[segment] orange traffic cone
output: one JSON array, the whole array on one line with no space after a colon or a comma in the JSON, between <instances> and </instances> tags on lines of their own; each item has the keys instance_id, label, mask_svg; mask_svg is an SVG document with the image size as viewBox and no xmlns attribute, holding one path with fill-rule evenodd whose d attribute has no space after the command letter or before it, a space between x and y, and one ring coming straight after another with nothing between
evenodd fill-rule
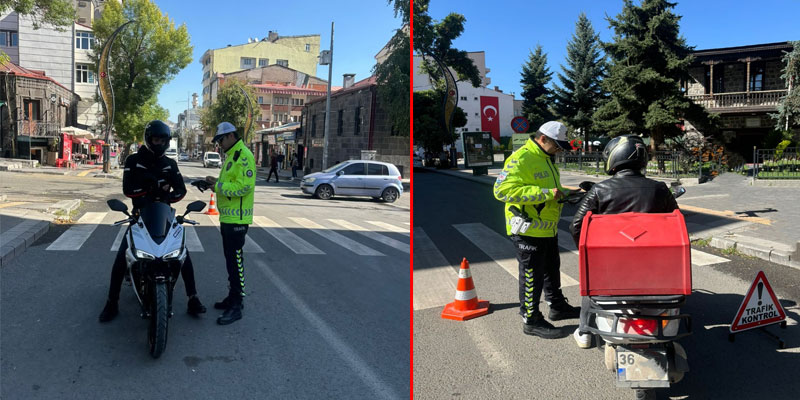
<instances>
[{"instance_id":1,"label":"orange traffic cone","mask_svg":"<svg viewBox=\"0 0 800 400\"><path fill-rule=\"evenodd\" d=\"M207 211L204 213L207 215L219 215L215 202L215 195L212 191L211 196L211 198L209 203Z\"/></svg>"},{"instance_id":2,"label":"orange traffic cone","mask_svg":"<svg viewBox=\"0 0 800 400\"><path fill-rule=\"evenodd\" d=\"M464 257L459 272L459 279L457 285L457 291L455 297L455 301L446 305L441 314L441 318L463 321L485 315L489 312L489 302L484 300L478 300L471 274L468 261Z\"/></svg>"}]
</instances>

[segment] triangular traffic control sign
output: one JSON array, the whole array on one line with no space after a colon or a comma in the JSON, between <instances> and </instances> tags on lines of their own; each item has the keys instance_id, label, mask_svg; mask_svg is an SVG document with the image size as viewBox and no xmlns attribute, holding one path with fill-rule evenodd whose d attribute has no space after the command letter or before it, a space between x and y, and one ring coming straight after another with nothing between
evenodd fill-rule
<instances>
[{"instance_id":1,"label":"triangular traffic control sign","mask_svg":"<svg viewBox=\"0 0 800 400\"><path fill-rule=\"evenodd\" d=\"M730 327L730 332L737 332L760 327L776 323L785 320L786 315L768 281L763 271L759 271L756 276L741 305Z\"/></svg>"}]
</instances>

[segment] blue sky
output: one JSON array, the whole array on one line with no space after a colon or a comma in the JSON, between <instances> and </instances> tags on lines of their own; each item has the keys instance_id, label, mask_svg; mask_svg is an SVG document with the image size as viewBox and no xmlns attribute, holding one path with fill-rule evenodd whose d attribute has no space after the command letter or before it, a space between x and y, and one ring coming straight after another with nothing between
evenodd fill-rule
<instances>
[{"instance_id":1,"label":"blue sky","mask_svg":"<svg viewBox=\"0 0 800 400\"><path fill-rule=\"evenodd\" d=\"M560 1L502 0L491 2L479 1L431 0L429 15L439 21L451 12L461 13L466 19L465 32L453 43L457 49L469 51L485 51L491 87L497 86L506 93L514 92L517 99L521 99L520 73L521 67L537 44L541 44L548 57L548 66L553 75L553 81L558 81L557 75L565 61L567 43L571 40L579 14L584 11L602 40L609 41L614 36L605 16L616 17L622 9L623 0L564 0ZM800 10L800 0L767 0L755 2L744 2L725 0L685 0L678 3L673 12L683 17L680 22L681 33L689 45L699 50L704 49L796 40L800 40L800 25L797 21Z\"/></svg>"},{"instance_id":2,"label":"blue sky","mask_svg":"<svg viewBox=\"0 0 800 400\"><path fill-rule=\"evenodd\" d=\"M178 25L186 23L193 47L193 61L170 82L163 87L158 97L159 104L171 111L169 119L174 122L180 112L186 109L187 93L197 92L202 99L202 68L198 60L206 50L245 43L248 37L266 37L269 31L276 31L281 35L321 34L321 49L329 49L331 21L335 22L334 45L333 86L341 86L343 73L356 73L356 81L369 77L375 62L374 56L388 41L401 24L400 18L395 18L393 8L384 0L299 0L277 1L249 0L222 1L202 0L154 0L162 12L167 14ZM319 66L316 74L327 81L328 66Z\"/></svg>"}]
</instances>

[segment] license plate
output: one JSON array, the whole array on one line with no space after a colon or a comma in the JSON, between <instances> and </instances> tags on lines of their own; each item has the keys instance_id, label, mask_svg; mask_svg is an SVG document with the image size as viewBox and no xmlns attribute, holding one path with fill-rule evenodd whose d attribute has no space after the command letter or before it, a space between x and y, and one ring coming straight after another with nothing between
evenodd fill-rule
<instances>
[{"instance_id":1,"label":"license plate","mask_svg":"<svg viewBox=\"0 0 800 400\"><path fill-rule=\"evenodd\" d=\"M662 349L617 349L617 379L620 381L668 381L668 376L667 371L668 367L666 350Z\"/></svg>"}]
</instances>

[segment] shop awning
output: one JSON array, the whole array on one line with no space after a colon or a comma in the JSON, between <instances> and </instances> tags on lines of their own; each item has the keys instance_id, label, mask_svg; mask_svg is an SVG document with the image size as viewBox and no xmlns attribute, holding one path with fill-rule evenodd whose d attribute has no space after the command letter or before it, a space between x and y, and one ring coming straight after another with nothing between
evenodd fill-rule
<instances>
[{"instance_id":1,"label":"shop awning","mask_svg":"<svg viewBox=\"0 0 800 400\"><path fill-rule=\"evenodd\" d=\"M102 145L105 144L104 140L98 139L93 139L92 141L96 144Z\"/></svg>"},{"instance_id":2,"label":"shop awning","mask_svg":"<svg viewBox=\"0 0 800 400\"><path fill-rule=\"evenodd\" d=\"M90 142L90 140L80 137L74 137L74 141L78 143L85 144L89 144Z\"/></svg>"},{"instance_id":3,"label":"shop awning","mask_svg":"<svg viewBox=\"0 0 800 400\"><path fill-rule=\"evenodd\" d=\"M78 137L93 139L96 136L92 132L82 129L75 127L65 127L61 128L61 132L69 134Z\"/></svg>"}]
</instances>

